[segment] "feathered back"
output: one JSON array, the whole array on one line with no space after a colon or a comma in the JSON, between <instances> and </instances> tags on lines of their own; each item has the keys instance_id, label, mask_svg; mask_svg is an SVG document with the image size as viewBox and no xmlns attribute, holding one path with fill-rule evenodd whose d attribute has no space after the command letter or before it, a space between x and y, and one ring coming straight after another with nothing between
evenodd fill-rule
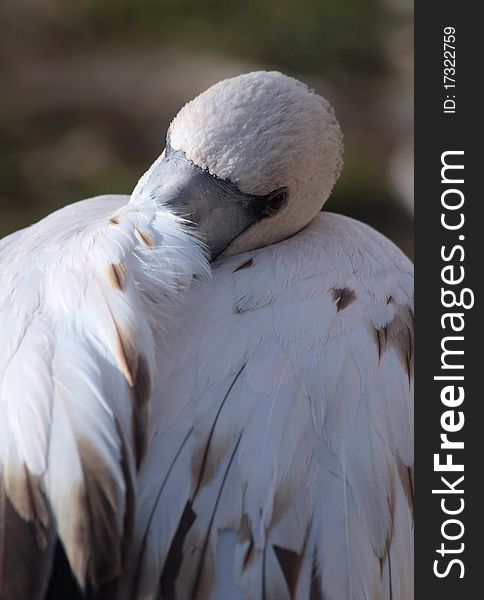
<instances>
[{"instance_id":1,"label":"feathered back","mask_svg":"<svg viewBox=\"0 0 484 600\"><path fill-rule=\"evenodd\" d=\"M136 537L137 558L130 562L131 573L118 589L125 591L124 598L178 600L264 600L411 600L413 592L413 278L412 265L393 244L366 226L345 217L323 213L300 234L280 244L226 260L215 266L211 283L187 297L185 322L169 346L153 408L154 437L140 475L139 525Z\"/></svg>"},{"instance_id":2,"label":"feathered back","mask_svg":"<svg viewBox=\"0 0 484 600\"><path fill-rule=\"evenodd\" d=\"M62 209L10 239L0 248L0 326L3 342L0 352L0 509L0 566L12 547L9 531L15 533L9 516L15 511L33 530L38 552L26 551L24 568L35 569L39 560L48 563L41 569L44 580L37 586L40 598L52 555L52 536L57 534L62 542L71 567L81 587L88 582L94 587L118 575L129 548L134 525L136 472L142 464L149 440L150 398L156 382L157 362L165 330L170 329L172 310L181 293L191 285L194 276L205 274L207 267L202 248L178 218L159 208L126 204L130 197L97 197ZM16 569L0 578L0 598L12 600L8 587L23 567L19 559ZM15 517L20 531L26 527Z\"/></svg>"}]
</instances>

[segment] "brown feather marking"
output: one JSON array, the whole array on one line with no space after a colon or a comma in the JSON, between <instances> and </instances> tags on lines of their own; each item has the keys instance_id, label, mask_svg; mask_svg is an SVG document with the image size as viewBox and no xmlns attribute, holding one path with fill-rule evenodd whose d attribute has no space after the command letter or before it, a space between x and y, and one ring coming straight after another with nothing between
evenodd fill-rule
<instances>
[{"instance_id":1,"label":"brown feather marking","mask_svg":"<svg viewBox=\"0 0 484 600\"><path fill-rule=\"evenodd\" d=\"M380 578L384 577L383 576L384 562L384 558L380 557L378 557L379 561L380 571Z\"/></svg>"},{"instance_id":2,"label":"brown feather marking","mask_svg":"<svg viewBox=\"0 0 484 600\"><path fill-rule=\"evenodd\" d=\"M34 475L29 472L26 465L24 465L26 486L26 491L29 497L29 503L31 507L32 521L35 529L37 542L41 550L45 550L47 546L47 532L49 525L49 514L46 500L42 490L40 477Z\"/></svg>"},{"instance_id":3,"label":"brown feather marking","mask_svg":"<svg viewBox=\"0 0 484 600\"><path fill-rule=\"evenodd\" d=\"M219 444L217 448L213 451L213 439L217 423L223 408L234 386L241 375L245 367L245 362L235 376L218 408L214 419L206 442L198 450L193 453L191 468L192 472L192 478L194 485L194 492L192 498L195 499L202 485L206 485L211 481L217 470L218 466L223 458L228 444L231 440L227 440L227 443Z\"/></svg>"},{"instance_id":4,"label":"brown feather marking","mask_svg":"<svg viewBox=\"0 0 484 600\"><path fill-rule=\"evenodd\" d=\"M332 292L333 296L333 300L336 302L337 308L337 312L343 310L349 306L356 301L356 295L355 291L348 288L333 288Z\"/></svg>"},{"instance_id":5,"label":"brown feather marking","mask_svg":"<svg viewBox=\"0 0 484 600\"><path fill-rule=\"evenodd\" d=\"M245 299L247 295L245 294L238 299L234 307L234 313L237 314L241 314L249 311L241 307L240 303Z\"/></svg>"},{"instance_id":6,"label":"brown feather marking","mask_svg":"<svg viewBox=\"0 0 484 600\"><path fill-rule=\"evenodd\" d=\"M32 523L36 533L37 540L40 550L46 547L47 539L46 535L49 528L49 512L46 500L42 490L40 477L32 474L24 463L15 473L10 472L8 477L4 474L6 493L16 510L23 519Z\"/></svg>"},{"instance_id":7,"label":"brown feather marking","mask_svg":"<svg viewBox=\"0 0 484 600\"><path fill-rule=\"evenodd\" d=\"M138 236L140 240L146 248L151 248L153 247L155 243L153 238L151 234L148 230L136 227L135 229Z\"/></svg>"},{"instance_id":8,"label":"brown feather marking","mask_svg":"<svg viewBox=\"0 0 484 600\"><path fill-rule=\"evenodd\" d=\"M215 578L211 577L208 569L204 570L205 561L209 544L210 537L219 503L223 492L228 475L238 450L243 433L242 429L232 451L217 494L207 530L203 542L198 563L196 567L194 583L189 597L192 600L199 599L205 595L208 599L210 593L211 585L213 585Z\"/></svg>"},{"instance_id":9,"label":"brown feather marking","mask_svg":"<svg viewBox=\"0 0 484 600\"><path fill-rule=\"evenodd\" d=\"M253 258L251 258L246 261L233 270L233 273L235 273L239 271L247 269L252 267L253 263Z\"/></svg>"},{"instance_id":10,"label":"brown feather marking","mask_svg":"<svg viewBox=\"0 0 484 600\"><path fill-rule=\"evenodd\" d=\"M151 395L151 377L148 362L143 354L139 354L133 390L134 405L132 411L132 433L134 445L134 450L137 468L139 469L146 452L148 442L149 426L149 402Z\"/></svg>"},{"instance_id":11,"label":"brown feather marking","mask_svg":"<svg viewBox=\"0 0 484 600\"><path fill-rule=\"evenodd\" d=\"M110 218L110 224L117 225L119 225L120 221L120 217L116 215Z\"/></svg>"},{"instance_id":12,"label":"brown feather marking","mask_svg":"<svg viewBox=\"0 0 484 600\"><path fill-rule=\"evenodd\" d=\"M115 289L121 291L124 289L126 278L127 271L125 266L121 263L116 264L112 263L108 270L108 279L111 286Z\"/></svg>"},{"instance_id":13,"label":"brown feather marking","mask_svg":"<svg viewBox=\"0 0 484 600\"><path fill-rule=\"evenodd\" d=\"M304 552L300 554L297 553L279 546L273 545L273 548L282 571L289 591L289 595L292 600L296 597L296 593L299 576L304 557Z\"/></svg>"},{"instance_id":14,"label":"brown feather marking","mask_svg":"<svg viewBox=\"0 0 484 600\"><path fill-rule=\"evenodd\" d=\"M321 580L319 575L317 565L316 558L317 557L313 556L313 560L311 580L310 600L324 600L323 595L321 589Z\"/></svg>"},{"instance_id":15,"label":"brown feather marking","mask_svg":"<svg viewBox=\"0 0 484 600\"><path fill-rule=\"evenodd\" d=\"M412 468L404 464L400 457L397 457L398 470L403 489L406 497L410 512L414 517L414 503L413 480L413 472Z\"/></svg>"},{"instance_id":16,"label":"brown feather marking","mask_svg":"<svg viewBox=\"0 0 484 600\"><path fill-rule=\"evenodd\" d=\"M388 562L389 576L388 581L389 579L389 600L393 600L393 595L392 576L391 561L391 557L392 556L388 555Z\"/></svg>"},{"instance_id":17,"label":"brown feather marking","mask_svg":"<svg viewBox=\"0 0 484 600\"><path fill-rule=\"evenodd\" d=\"M127 447L121 427L117 418L115 418L116 429L121 443L121 457L120 461L126 488L125 499L125 511L123 525L123 536L121 550L121 558L123 565L125 564L130 552L134 534L135 514L135 495L128 454Z\"/></svg>"},{"instance_id":18,"label":"brown feather marking","mask_svg":"<svg viewBox=\"0 0 484 600\"><path fill-rule=\"evenodd\" d=\"M243 571L252 564L255 555L254 551L255 547L251 529L250 527L248 515L245 512L242 517L237 537L237 543L240 544L248 543L247 549L245 553L242 568Z\"/></svg>"},{"instance_id":19,"label":"brown feather marking","mask_svg":"<svg viewBox=\"0 0 484 600\"><path fill-rule=\"evenodd\" d=\"M116 514L117 503L115 483L111 474L96 449L88 439L83 437L78 437L76 441L79 454L84 483L79 488L77 499L77 510L73 509L73 517L76 521L76 538L66 549L70 564L80 584L84 586L87 577L94 587L104 582L109 581L119 574L121 565L121 558L120 554L121 542L118 531Z\"/></svg>"},{"instance_id":20,"label":"brown feather marking","mask_svg":"<svg viewBox=\"0 0 484 600\"><path fill-rule=\"evenodd\" d=\"M251 535L248 547L247 548L245 555L244 554L243 567L242 565L243 570L247 569L253 562L255 555L254 549L255 549L254 541L252 535Z\"/></svg>"},{"instance_id":21,"label":"brown feather marking","mask_svg":"<svg viewBox=\"0 0 484 600\"><path fill-rule=\"evenodd\" d=\"M118 323L109 303L106 298L107 307L111 316L115 332L115 358L119 368L123 374L129 386L133 387L135 382L138 359L136 347L136 337L134 331L125 332Z\"/></svg>"},{"instance_id":22,"label":"brown feather marking","mask_svg":"<svg viewBox=\"0 0 484 600\"><path fill-rule=\"evenodd\" d=\"M383 354L391 348L394 349L402 364L410 382L413 377L414 367L414 343L413 320L413 312L408 306L398 305L393 318L385 327L378 328L374 328L376 337L375 338L378 350L379 360L381 360Z\"/></svg>"},{"instance_id":23,"label":"brown feather marking","mask_svg":"<svg viewBox=\"0 0 484 600\"><path fill-rule=\"evenodd\" d=\"M382 347L380 335L380 330L372 326L372 331L375 336L375 341L377 346L378 352L378 360L379 364L381 362L382 352Z\"/></svg>"},{"instance_id":24,"label":"brown feather marking","mask_svg":"<svg viewBox=\"0 0 484 600\"><path fill-rule=\"evenodd\" d=\"M138 594L138 590L146 549L147 542L153 517L154 517L157 505L161 497L166 484L179 457L185 447L194 429L190 428L172 460L164 478L160 483L158 490L154 493L153 497L155 501L150 512L149 518L146 524L139 549L132 572L134 573L129 598L136 598ZM158 591L156 598L160 597L161 578ZM170 598L171 596L168 595L164 597ZM173 585L176 583L173 579Z\"/></svg>"},{"instance_id":25,"label":"brown feather marking","mask_svg":"<svg viewBox=\"0 0 484 600\"><path fill-rule=\"evenodd\" d=\"M300 491L298 487L299 482L296 477L287 477L280 485L274 495L271 520L267 531L274 529L276 525L280 522L290 508L298 492Z\"/></svg>"},{"instance_id":26,"label":"brown feather marking","mask_svg":"<svg viewBox=\"0 0 484 600\"><path fill-rule=\"evenodd\" d=\"M409 477L410 490L412 505L413 508L414 504L414 467L412 464L412 467L407 467L408 479Z\"/></svg>"},{"instance_id":27,"label":"brown feather marking","mask_svg":"<svg viewBox=\"0 0 484 600\"><path fill-rule=\"evenodd\" d=\"M385 542L385 547L382 555L378 557L380 561L380 567L382 572L383 565L385 560L389 558L391 545L393 540L394 530L395 505L396 499L396 484L394 471L389 466L390 494L387 498L387 502L389 510L390 518L390 523Z\"/></svg>"},{"instance_id":28,"label":"brown feather marking","mask_svg":"<svg viewBox=\"0 0 484 600\"><path fill-rule=\"evenodd\" d=\"M171 599L175 597L175 587L183 557L183 548L186 537L196 518L195 512L193 511L191 502L188 502L185 508L172 541L170 547L162 572L159 585L159 595L164 598Z\"/></svg>"},{"instance_id":29,"label":"brown feather marking","mask_svg":"<svg viewBox=\"0 0 484 600\"><path fill-rule=\"evenodd\" d=\"M124 334L113 317L116 333L116 355L119 366L130 387L134 386L136 379L136 374L138 357L136 355L134 339L128 334Z\"/></svg>"},{"instance_id":30,"label":"brown feather marking","mask_svg":"<svg viewBox=\"0 0 484 600\"><path fill-rule=\"evenodd\" d=\"M38 534L32 522L28 522L22 518L12 503L0 478L0 600L6 600L21 599L40 600L44 598L48 584L54 553L56 536L53 527L46 531L46 542L43 548L38 547Z\"/></svg>"}]
</instances>

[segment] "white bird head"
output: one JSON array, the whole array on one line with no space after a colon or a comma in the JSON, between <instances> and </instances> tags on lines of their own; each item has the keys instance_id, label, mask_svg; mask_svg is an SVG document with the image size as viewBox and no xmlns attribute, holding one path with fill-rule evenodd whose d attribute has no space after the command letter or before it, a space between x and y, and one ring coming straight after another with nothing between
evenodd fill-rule
<instances>
[{"instance_id":1,"label":"white bird head","mask_svg":"<svg viewBox=\"0 0 484 600\"><path fill-rule=\"evenodd\" d=\"M322 207L334 186L342 166L342 135L333 110L327 101L310 90L301 82L277 72L259 71L220 81L185 105L169 126L166 151L148 172L149 185L144 181L144 189L160 186L166 189L168 180L172 181L169 200L164 190L162 202L182 209L183 216L198 224L200 231L205 235L213 256L233 254L260 247L288 238L306 226ZM185 181L191 181L180 185L181 171ZM173 179L174 170L179 174Z\"/></svg>"}]
</instances>

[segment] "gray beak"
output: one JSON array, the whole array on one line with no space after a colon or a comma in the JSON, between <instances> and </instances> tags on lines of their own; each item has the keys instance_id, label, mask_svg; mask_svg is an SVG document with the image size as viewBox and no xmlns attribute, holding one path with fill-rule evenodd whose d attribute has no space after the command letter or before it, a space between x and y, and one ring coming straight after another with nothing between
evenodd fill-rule
<instances>
[{"instance_id":1,"label":"gray beak","mask_svg":"<svg viewBox=\"0 0 484 600\"><path fill-rule=\"evenodd\" d=\"M287 203L287 188L280 188L264 196L245 195L231 182L217 178L189 161L183 152L172 150L168 143L164 156L145 182L144 187L149 187L151 195L155 197L157 202L172 209L174 213L194 224L201 234L210 251L212 259L216 258L242 233L262 219L269 218L281 210Z\"/></svg>"}]
</instances>

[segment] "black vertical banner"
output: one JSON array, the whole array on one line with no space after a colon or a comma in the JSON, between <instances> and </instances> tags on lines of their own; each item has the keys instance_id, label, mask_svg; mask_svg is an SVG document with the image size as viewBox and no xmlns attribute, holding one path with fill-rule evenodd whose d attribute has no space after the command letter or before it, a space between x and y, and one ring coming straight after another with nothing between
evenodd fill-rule
<instances>
[{"instance_id":1,"label":"black vertical banner","mask_svg":"<svg viewBox=\"0 0 484 600\"><path fill-rule=\"evenodd\" d=\"M480 377L484 374L483 281L484 275L484 201L481 181L484 175L482 137L484 133L483 118L484 93L481 81L484 33L478 3L443 0L439 2L421 2L416 6L415 29L415 94L416 316L416 537L416 598L463 599L483 597L484 557L484 396Z\"/></svg>"}]
</instances>

